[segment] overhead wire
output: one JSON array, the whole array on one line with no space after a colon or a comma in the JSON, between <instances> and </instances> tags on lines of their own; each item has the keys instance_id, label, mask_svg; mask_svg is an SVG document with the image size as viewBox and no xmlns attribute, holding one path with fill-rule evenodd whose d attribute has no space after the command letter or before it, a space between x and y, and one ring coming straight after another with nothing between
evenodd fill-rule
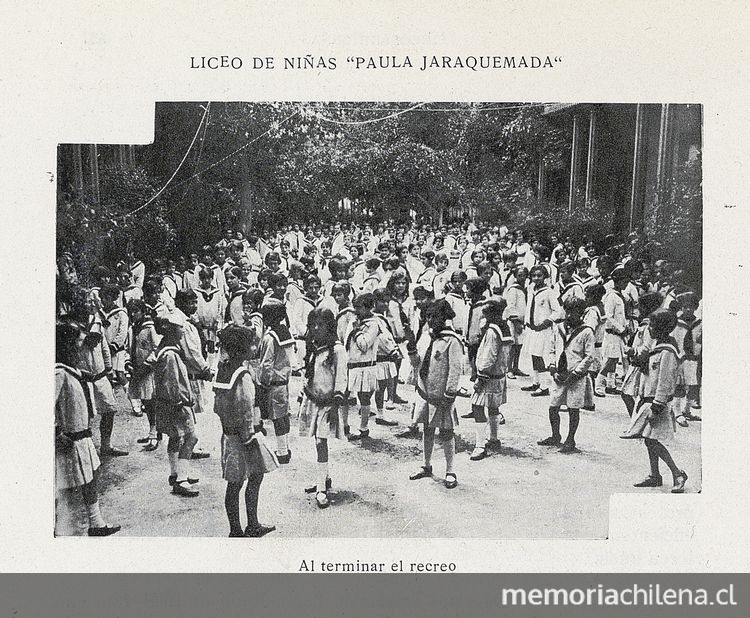
<instances>
[{"instance_id":1,"label":"overhead wire","mask_svg":"<svg viewBox=\"0 0 750 618\"><path fill-rule=\"evenodd\" d=\"M125 217L133 215L145 208L155 201L166 189L170 184L182 167L194 145L209 111L211 103L209 101L206 106L202 117L188 148L179 164L165 184L150 198L145 203L124 215Z\"/></svg>"}]
</instances>

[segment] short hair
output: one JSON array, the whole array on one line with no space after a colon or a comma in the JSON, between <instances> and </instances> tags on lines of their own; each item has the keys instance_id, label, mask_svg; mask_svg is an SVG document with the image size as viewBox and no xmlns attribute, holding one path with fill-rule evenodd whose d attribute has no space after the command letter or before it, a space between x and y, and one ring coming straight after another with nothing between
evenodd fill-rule
<instances>
[{"instance_id":1,"label":"short hair","mask_svg":"<svg viewBox=\"0 0 750 618\"><path fill-rule=\"evenodd\" d=\"M535 272L540 272L542 273L545 280L548 276L547 270L544 266L537 264L531 268L529 272L530 276L533 276Z\"/></svg>"},{"instance_id":2,"label":"short hair","mask_svg":"<svg viewBox=\"0 0 750 618\"><path fill-rule=\"evenodd\" d=\"M663 340L667 338L674 329L677 323L677 318L675 314L666 309L658 309L649 315L649 324L653 331L657 340Z\"/></svg>"},{"instance_id":3,"label":"short hair","mask_svg":"<svg viewBox=\"0 0 750 618\"><path fill-rule=\"evenodd\" d=\"M304 281L304 286L306 289L309 285L316 284L319 286L321 285L321 281L319 277L317 275L311 274L309 275L308 275Z\"/></svg>"},{"instance_id":4,"label":"short hair","mask_svg":"<svg viewBox=\"0 0 750 618\"><path fill-rule=\"evenodd\" d=\"M421 257L424 259L433 259L435 256L435 252L429 249L423 252L422 251Z\"/></svg>"},{"instance_id":5,"label":"short hair","mask_svg":"<svg viewBox=\"0 0 750 618\"><path fill-rule=\"evenodd\" d=\"M175 296L175 306L184 312L184 308L191 302L197 299L197 294L192 290L188 289L178 291Z\"/></svg>"},{"instance_id":6,"label":"short hair","mask_svg":"<svg viewBox=\"0 0 750 618\"><path fill-rule=\"evenodd\" d=\"M276 287L280 285L288 285L288 278L282 273L271 273L268 278L268 283L270 287Z\"/></svg>"},{"instance_id":7,"label":"short hair","mask_svg":"<svg viewBox=\"0 0 750 618\"><path fill-rule=\"evenodd\" d=\"M258 308L261 306L265 297L265 293L258 288L248 288L244 293L242 297L243 302L251 302Z\"/></svg>"},{"instance_id":8,"label":"short hair","mask_svg":"<svg viewBox=\"0 0 750 618\"><path fill-rule=\"evenodd\" d=\"M100 296L102 299L106 299L114 301L118 298L121 292L120 288L115 285L111 284L107 284L101 288L100 292Z\"/></svg>"},{"instance_id":9,"label":"short hair","mask_svg":"<svg viewBox=\"0 0 750 618\"><path fill-rule=\"evenodd\" d=\"M374 307L375 299L373 294L368 292L357 295L353 300L353 306L360 306L371 309Z\"/></svg>"},{"instance_id":10,"label":"short hair","mask_svg":"<svg viewBox=\"0 0 750 618\"><path fill-rule=\"evenodd\" d=\"M570 297L563 302L563 307L566 313L566 314L575 313L577 312L582 314L585 310L587 306L586 301L580 298L576 297Z\"/></svg>"},{"instance_id":11,"label":"short hair","mask_svg":"<svg viewBox=\"0 0 750 618\"><path fill-rule=\"evenodd\" d=\"M435 255L435 261L438 262L438 261L443 262L443 261L447 263L449 262L449 258L447 254L440 252Z\"/></svg>"},{"instance_id":12,"label":"short hair","mask_svg":"<svg viewBox=\"0 0 750 618\"><path fill-rule=\"evenodd\" d=\"M599 283L593 284L595 285L590 286L585 289L585 294L589 304L594 305L600 303L606 292L606 289L603 284Z\"/></svg>"},{"instance_id":13,"label":"short hair","mask_svg":"<svg viewBox=\"0 0 750 618\"><path fill-rule=\"evenodd\" d=\"M375 289L372 293L375 302L389 302L391 298L391 291L384 287Z\"/></svg>"},{"instance_id":14,"label":"short hair","mask_svg":"<svg viewBox=\"0 0 750 618\"><path fill-rule=\"evenodd\" d=\"M382 262L379 258L375 257L371 257L366 260L365 263L366 268L371 269L369 270L374 270L378 268Z\"/></svg>"},{"instance_id":15,"label":"short hair","mask_svg":"<svg viewBox=\"0 0 750 618\"><path fill-rule=\"evenodd\" d=\"M331 289L331 293L333 294L341 292L348 296L351 292L351 286L348 282L344 281L339 281L334 283Z\"/></svg>"}]
</instances>

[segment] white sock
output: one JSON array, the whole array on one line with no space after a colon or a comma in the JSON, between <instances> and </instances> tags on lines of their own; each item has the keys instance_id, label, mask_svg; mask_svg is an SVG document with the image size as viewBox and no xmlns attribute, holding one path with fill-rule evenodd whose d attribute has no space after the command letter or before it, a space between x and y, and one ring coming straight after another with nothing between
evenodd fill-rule
<instances>
[{"instance_id":1,"label":"white sock","mask_svg":"<svg viewBox=\"0 0 750 618\"><path fill-rule=\"evenodd\" d=\"M455 472L454 471L455 439L456 438L451 438L450 440L446 441L443 445L444 454L446 462L446 474Z\"/></svg>"},{"instance_id":2,"label":"white sock","mask_svg":"<svg viewBox=\"0 0 750 618\"><path fill-rule=\"evenodd\" d=\"M318 471L316 487L318 492L326 491L326 484L328 476L328 462L318 462Z\"/></svg>"},{"instance_id":3,"label":"white sock","mask_svg":"<svg viewBox=\"0 0 750 618\"><path fill-rule=\"evenodd\" d=\"M490 439L496 440L498 439L499 415L489 416Z\"/></svg>"},{"instance_id":4,"label":"white sock","mask_svg":"<svg viewBox=\"0 0 750 618\"><path fill-rule=\"evenodd\" d=\"M382 408L378 408L377 410L376 408L376 417L380 419L383 419L384 417L384 411Z\"/></svg>"},{"instance_id":5,"label":"white sock","mask_svg":"<svg viewBox=\"0 0 750 618\"><path fill-rule=\"evenodd\" d=\"M140 399L131 399L130 402L131 402L131 406L134 412L138 413L142 411L142 404Z\"/></svg>"},{"instance_id":6,"label":"white sock","mask_svg":"<svg viewBox=\"0 0 750 618\"><path fill-rule=\"evenodd\" d=\"M168 451L168 458L170 469L170 475L178 475L178 453L174 452Z\"/></svg>"},{"instance_id":7,"label":"white sock","mask_svg":"<svg viewBox=\"0 0 750 618\"><path fill-rule=\"evenodd\" d=\"M369 419L371 407L370 405L360 405L360 430L367 430Z\"/></svg>"},{"instance_id":8,"label":"white sock","mask_svg":"<svg viewBox=\"0 0 750 618\"><path fill-rule=\"evenodd\" d=\"M476 436L475 441L475 448L484 448L486 442L485 438L486 422L475 422L475 432Z\"/></svg>"},{"instance_id":9,"label":"white sock","mask_svg":"<svg viewBox=\"0 0 750 618\"><path fill-rule=\"evenodd\" d=\"M107 525L102 516L100 510L98 500L92 504L87 505L88 516L89 520L89 527L93 528L97 528L106 527Z\"/></svg>"},{"instance_id":10,"label":"white sock","mask_svg":"<svg viewBox=\"0 0 750 618\"><path fill-rule=\"evenodd\" d=\"M286 455L288 452L288 433L283 435L276 435L277 445L277 449L278 455Z\"/></svg>"},{"instance_id":11,"label":"white sock","mask_svg":"<svg viewBox=\"0 0 750 618\"><path fill-rule=\"evenodd\" d=\"M536 369L532 369L532 384L539 384L540 382L540 378L539 373Z\"/></svg>"},{"instance_id":12,"label":"white sock","mask_svg":"<svg viewBox=\"0 0 750 618\"><path fill-rule=\"evenodd\" d=\"M176 462L176 469L177 477L176 482L179 483L187 480L188 474L188 460L177 457Z\"/></svg>"}]
</instances>

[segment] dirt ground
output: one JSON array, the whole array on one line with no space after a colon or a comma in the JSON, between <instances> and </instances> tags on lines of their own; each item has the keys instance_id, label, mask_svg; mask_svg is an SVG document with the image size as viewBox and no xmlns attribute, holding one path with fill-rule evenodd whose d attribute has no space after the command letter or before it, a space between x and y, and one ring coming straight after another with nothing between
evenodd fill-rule
<instances>
[{"instance_id":1,"label":"dirt ground","mask_svg":"<svg viewBox=\"0 0 750 618\"><path fill-rule=\"evenodd\" d=\"M547 398L533 398L518 389L527 383L526 379L509 380L508 403L502 410L507 422L500 427L501 446L480 462L468 461L474 438L473 420L463 418L457 430L456 470L459 484L453 491L443 487L444 461L441 448L436 447L433 459L435 478L412 481L408 478L422 463L422 440L395 437L409 421L408 404L386 413L400 425L393 428L370 424L371 438L362 444L335 440L330 444L331 506L325 510L317 509L314 496L305 494L303 488L315 482L316 462L314 439L298 436L295 407L292 403L291 463L266 476L261 488L259 520L278 526L273 534L288 537L442 537L535 538L603 538L607 537L609 495L624 492L669 492L672 477L662 463L665 487L658 489L635 489L631 485L648 474L648 458L642 442L617 438L629 423L625 409L617 395L596 400L596 412L582 412L577 441L580 453L560 454L554 448L537 446L536 441L548 435ZM100 500L105 518L122 526L122 536L224 536L229 532L223 505L225 482L221 479L219 418L213 414L198 415L199 446L212 457L194 462L200 481L198 498L184 498L172 495L166 479L169 473L164 441L156 452L144 452L135 440L147 433L147 419L133 417L122 391L116 393L122 408L115 421L114 443L130 450L130 456L103 460L100 478ZM688 429L678 429L678 438L672 451L675 461L689 473L688 492L701 490L701 423L691 423ZM302 381L296 377L291 386L291 401L295 403ZM458 398L459 415L470 411L469 398ZM400 386L400 393L411 401L415 397L412 387ZM562 413L562 433L567 429L567 414ZM269 422L269 444L276 445ZM84 533L85 527L80 521L76 533ZM357 419L350 417L353 428Z\"/></svg>"}]
</instances>

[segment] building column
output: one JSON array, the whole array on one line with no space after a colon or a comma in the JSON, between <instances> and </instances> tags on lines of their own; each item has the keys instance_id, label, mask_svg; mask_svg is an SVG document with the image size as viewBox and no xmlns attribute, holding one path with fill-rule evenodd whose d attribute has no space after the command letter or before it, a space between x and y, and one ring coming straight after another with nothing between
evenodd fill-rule
<instances>
[{"instance_id":1,"label":"building column","mask_svg":"<svg viewBox=\"0 0 750 618\"><path fill-rule=\"evenodd\" d=\"M573 116L573 123L571 153L570 175L569 186L569 212L572 212L573 206L575 202L575 195L577 180L579 162L579 158L578 154L580 138L579 133L580 129L580 125L577 114Z\"/></svg>"},{"instance_id":2,"label":"building column","mask_svg":"<svg viewBox=\"0 0 750 618\"><path fill-rule=\"evenodd\" d=\"M671 104L662 104L661 109L657 164L657 173L656 177L657 185L657 192L662 189L671 176L670 162L672 151L671 145L672 141Z\"/></svg>"},{"instance_id":3,"label":"building column","mask_svg":"<svg viewBox=\"0 0 750 618\"><path fill-rule=\"evenodd\" d=\"M644 123L644 114L645 110L644 105L640 103L636 105L636 113L634 137L634 148L632 170L632 177L630 203L629 218L629 231L633 232L635 221L635 215L639 200L638 195L641 183L642 151Z\"/></svg>"},{"instance_id":4,"label":"building column","mask_svg":"<svg viewBox=\"0 0 750 618\"><path fill-rule=\"evenodd\" d=\"M596 133L596 113L594 109L590 109L589 118L588 147L587 159L585 193L585 200L587 205L591 201L593 194L594 170L595 145Z\"/></svg>"}]
</instances>

